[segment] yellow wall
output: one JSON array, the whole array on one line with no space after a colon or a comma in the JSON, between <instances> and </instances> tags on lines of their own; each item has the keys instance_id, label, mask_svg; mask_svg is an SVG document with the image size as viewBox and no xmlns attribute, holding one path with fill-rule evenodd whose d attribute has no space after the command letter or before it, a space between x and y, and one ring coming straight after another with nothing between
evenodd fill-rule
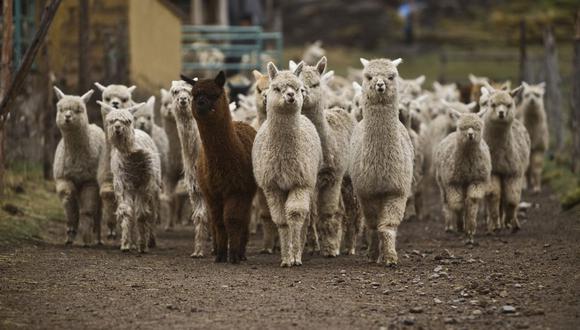
<instances>
[{"instance_id":1,"label":"yellow wall","mask_svg":"<svg viewBox=\"0 0 580 330\"><path fill-rule=\"evenodd\" d=\"M178 79L181 68L181 20L158 0L130 0L129 11L129 46L130 78L133 84L137 85L139 90L157 94L161 87L167 88L173 80Z\"/></svg>"}]
</instances>

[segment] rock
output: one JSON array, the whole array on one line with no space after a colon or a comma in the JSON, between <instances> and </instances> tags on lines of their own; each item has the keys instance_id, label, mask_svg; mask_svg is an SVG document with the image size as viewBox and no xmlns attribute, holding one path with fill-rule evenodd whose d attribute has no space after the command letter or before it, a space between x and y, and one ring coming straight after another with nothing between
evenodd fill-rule
<instances>
[{"instance_id":1,"label":"rock","mask_svg":"<svg viewBox=\"0 0 580 330\"><path fill-rule=\"evenodd\" d=\"M444 318L444 323L447 324L456 324L458 323L457 319L453 318Z\"/></svg>"},{"instance_id":2,"label":"rock","mask_svg":"<svg viewBox=\"0 0 580 330\"><path fill-rule=\"evenodd\" d=\"M387 289L386 289L382 291L382 294L387 295L391 293L391 290Z\"/></svg>"},{"instance_id":3,"label":"rock","mask_svg":"<svg viewBox=\"0 0 580 330\"><path fill-rule=\"evenodd\" d=\"M471 314L475 316L479 316L482 315L482 311L477 309L475 310L473 310Z\"/></svg>"},{"instance_id":4,"label":"rock","mask_svg":"<svg viewBox=\"0 0 580 330\"><path fill-rule=\"evenodd\" d=\"M435 274L436 273L440 272L443 268L443 267L439 265L440 266L436 266L434 270Z\"/></svg>"},{"instance_id":5,"label":"rock","mask_svg":"<svg viewBox=\"0 0 580 330\"><path fill-rule=\"evenodd\" d=\"M341 271L340 269L340 274L346 274L346 270L342 269Z\"/></svg>"},{"instance_id":6,"label":"rock","mask_svg":"<svg viewBox=\"0 0 580 330\"><path fill-rule=\"evenodd\" d=\"M415 318L413 317L407 317L403 319L402 323L405 325L414 325L415 323Z\"/></svg>"},{"instance_id":7,"label":"rock","mask_svg":"<svg viewBox=\"0 0 580 330\"><path fill-rule=\"evenodd\" d=\"M433 300L435 304L440 304L443 302L439 299L437 298L433 298L435 299Z\"/></svg>"},{"instance_id":8,"label":"rock","mask_svg":"<svg viewBox=\"0 0 580 330\"><path fill-rule=\"evenodd\" d=\"M505 314L511 314L515 313L516 309L516 308L510 305L505 305L500 308L501 312Z\"/></svg>"},{"instance_id":9,"label":"rock","mask_svg":"<svg viewBox=\"0 0 580 330\"><path fill-rule=\"evenodd\" d=\"M421 307L412 307L410 310L411 313L421 313L423 312L423 308Z\"/></svg>"},{"instance_id":10,"label":"rock","mask_svg":"<svg viewBox=\"0 0 580 330\"><path fill-rule=\"evenodd\" d=\"M504 298L508 296L508 295L507 291L504 290L500 292L499 295L500 297L504 297Z\"/></svg>"},{"instance_id":11,"label":"rock","mask_svg":"<svg viewBox=\"0 0 580 330\"><path fill-rule=\"evenodd\" d=\"M518 283L517 283L513 285L515 286L513 287L518 288L522 288L522 285Z\"/></svg>"},{"instance_id":12,"label":"rock","mask_svg":"<svg viewBox=\"0 0 580 330\"><path fill-rule=\"evenodd\" d=\"M376 282L372 282L370 285L375 288L379 287L380 285L380 283Z\"/></svg>"}]
</instances>

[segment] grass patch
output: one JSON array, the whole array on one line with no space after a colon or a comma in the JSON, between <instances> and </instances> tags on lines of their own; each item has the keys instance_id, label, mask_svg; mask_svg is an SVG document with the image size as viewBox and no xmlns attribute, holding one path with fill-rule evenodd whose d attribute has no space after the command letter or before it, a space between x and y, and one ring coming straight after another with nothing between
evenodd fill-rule
<instances>
[{"instance_id":1,"label":"grass patch","mask_svg":"<svg viewBox=\"0 0 580 330\"><path fill-rule=\"evenodd\" d=\"M571 209L575 206L580 204L580 176L571 172L569 167L554 160L547 160L545 163L543 181L552 187L559 197L561 206L565 210Z\"/></svg>"},{"instance_id":2,"label":"grass patch","mask_svg":"<svg viewBox=\"0 0 580 330\"><path fill-rule=\"evenodd\" d=\"M54 190L54 183L43 179L41 166L25 164L16 164L6 171L6 186L5 193L0 204L0 247L4 247L16 245L26 241L40 241L49 238L46 230L51 223L57 222L64 225L64 214L57 196Z\"/></svg>"}]
</instances>

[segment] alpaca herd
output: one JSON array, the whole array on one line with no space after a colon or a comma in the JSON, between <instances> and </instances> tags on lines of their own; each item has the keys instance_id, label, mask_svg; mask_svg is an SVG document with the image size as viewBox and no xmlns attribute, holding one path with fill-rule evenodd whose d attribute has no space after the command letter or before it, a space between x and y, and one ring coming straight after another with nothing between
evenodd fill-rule
<instances>
[{"instance_id":1,"label":"alpaca herd","mask_svg":"<svg viewBox=\"0 0 580 330\"><path fill-rule=\"evenodd\" d=\"M428 190L435 186L439 188L445 230L465 233L467 244L474 244L478 217L487 224L488 234L504 229L519 230L518 209L523 188L540 192L543 158L548 146L547 120L543 104L544 84L526 84L510 90L510 83L493 83L488 78L469 75L471 93L465 100L456 84L433 83L433 91L423 90L425 76L405 80L398 74L402 59L360 59L362 70L351 69L347 79L327 70L328 61L322 48L307 51L302 62L289 62L289 70L279 70L273 62L267 63L267 72L252 71L255 83L234 102L229 103L229 86L224 72L202 79L185 76L171 83L169 90L161 89L160 108L161 120L155 120L155 96L140 104L133 101L135 86L95 84L103 95L99 102L104 129L88 122L87 105L94 91L78 96L67 95L54 86L58 100L56 121L62 137L56 150L53 169L57 192L66 216L66 245L74 242L78 231L84 245L101 244L101 218L107 226L107 239L114 241L120 231L120 250L144 252L156 246L156 226L173 231L176 223L193 223L194 230L192 258L214 255L216 262L238 263L247 259L246 249L250 235L262 227L262 253L273 254L279 246L282 267L300 266L305 251L328 257L357 253L357 242L366 246L369 261L392 267L398 263L396 240L399 227L405 221L428 221L422 206Z\"/></svg>"}]
</instances>

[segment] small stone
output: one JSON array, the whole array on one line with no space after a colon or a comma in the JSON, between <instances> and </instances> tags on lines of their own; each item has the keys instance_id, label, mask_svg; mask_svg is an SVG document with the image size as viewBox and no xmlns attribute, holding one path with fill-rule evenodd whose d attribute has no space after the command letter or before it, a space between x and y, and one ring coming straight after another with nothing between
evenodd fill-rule
<instances>
[{"instance_id":1,"label":"small stone","mask_svg":"<svg viewBox=\"0 0 580 330\"><path fill-rule=\"evenodd\" d=\"M440 266L436 266L434 269L435 274L436 273L440 272L443 268L443 267L439 265Z\"/></svg>"},{"instance_id":2,"label":"small stone","mask_svg":"<svg viewBox=\"0 0 580 330\"><path fill-rule=\"evenodd\" d=\"M380 283L376 282L373 282L370 284L371 286L376 288L380 286Z\"/></svg>"},{"instance_id":3,"label":"small stone","mask_svg":"<svg viewBox=\"0 0 580 330\"><path fill-rule=\"evenodd\" d=\"M411 313L421 313L423 312L423 308L421 307L412 307L410 310Z\"/></svg>"},{"instance_id":4,"label":"small stone","mask_svg":"<svg viewBox=\"0 0 580 330\"><path fill-rule=\"evenodd\" d=\"M508 296L508 295L507 291L504 290L500 292L499 295L500 297L504 297L504 298Z\"/></svg>"},{"instance_id":5,"label":"small stone","mask_svg":"<svg viewBox=\"0 0 580 330\"><path fill-rule=\"evenodd\" d=\"M459 322L454 318L444 318L444 323L447 324L456 324Z\"/></svg>"},{"instance_id":6,"label":"small stone","mask_svg":"<svg viewBox=\"0 0 580 330\"><path fill-rule=\"evenodd\" d=\"M221 285L221 288L227 288L230 286L226 285Z\"/></svg>"},{"instance_id":7,"label":"small stone","mask_svg":"<svg viewBox=\"0 0 580 330\"><path fill-rule=\"evenodd\" d=\"M513 287L518 288L522 288L522 285L518 283L517 283L513 285L515 286Z\"/></svg>"},{"instance_id":8,"label":"small stone","mask_svg":"<svg viewBox=\"0 0 580 330\"><path fill-rule=\"evenodd\" d=\"M340 274L346 274L346 270L342 269L341 271L340 269Z\"/></svg>"},{"instance_id":9,"label":"small stone","mask_svg":"<svg viewBox=\"0 0 580 330\"><path fill-rule=\"evenodd\" d=\"M190 310L190 312L194 313L201 312L201 309L195 308L197 307L192 307Z\"/></svg>"},{"instance_id":10,"label":"small stone","mask_svg":"<svg viewBox=\"0 0 580 330\"><path fill-rule=\"evenodd\" d=\"M440 277L440 275L436 273L433 274L428 278L432 279L436 279Z\"/></svg>"},{"instance_id":11,"label":"small stone","mask_svg":"<svg viewBox=\"0 0 580 330\"><path fill-rule=\"evenodd\" d=\"M437 304L441 304L442 302L440 299L436 298L434 298L434 303Z\"/></svg>"},{"instance_id":12,"label":"small stone","mask_svg":"<svg viewBox=\"0 0 580 330\"><path fill-rule=\"evenodd\" d=\"M478 316L482 315L482 311L477 309L472 311L472 315L477 316Z\"/></svg>"},{"instance_id":13,"label":"small stone","mask_svg":"<svg viewBox=\"0 0 580 330\"><path fill-rule=\"evenodd\" d=\"M544 244L543 247L546 248L550 247L552 245L550 244Z\"/></svg>"},{"instance_id":14,"label":"small stone","mask_svg":"<svg viewBox=\"0 0 580 330\"><path fill-rule=\"evenodd\" d=\"M404 325L414 325L415 323L415 318L413 317L408 317L404 319L402 320L404 321L402 321Z\"/></svg>"},{"instance_id":15,"label":"small stone","mask_svg":"<svg viewBox=\"0 0 580 330\"><path fill-rule=\"evenodd\" d=\"M501 312L505 314L511 314L515 313L516 309L516 308L510 305L505 305L501 307Z\"/></svg>"},{"instance_id":16,"label":"small stone","mask_svg":"<svg viewBox=\"0 0 580 330\"><path fill-rule=\"evenodd\" d=\"M383 295L387 295L391 293L391 290L387 289L383 290L382 293Z\"/></svg>"}]
</instances>

